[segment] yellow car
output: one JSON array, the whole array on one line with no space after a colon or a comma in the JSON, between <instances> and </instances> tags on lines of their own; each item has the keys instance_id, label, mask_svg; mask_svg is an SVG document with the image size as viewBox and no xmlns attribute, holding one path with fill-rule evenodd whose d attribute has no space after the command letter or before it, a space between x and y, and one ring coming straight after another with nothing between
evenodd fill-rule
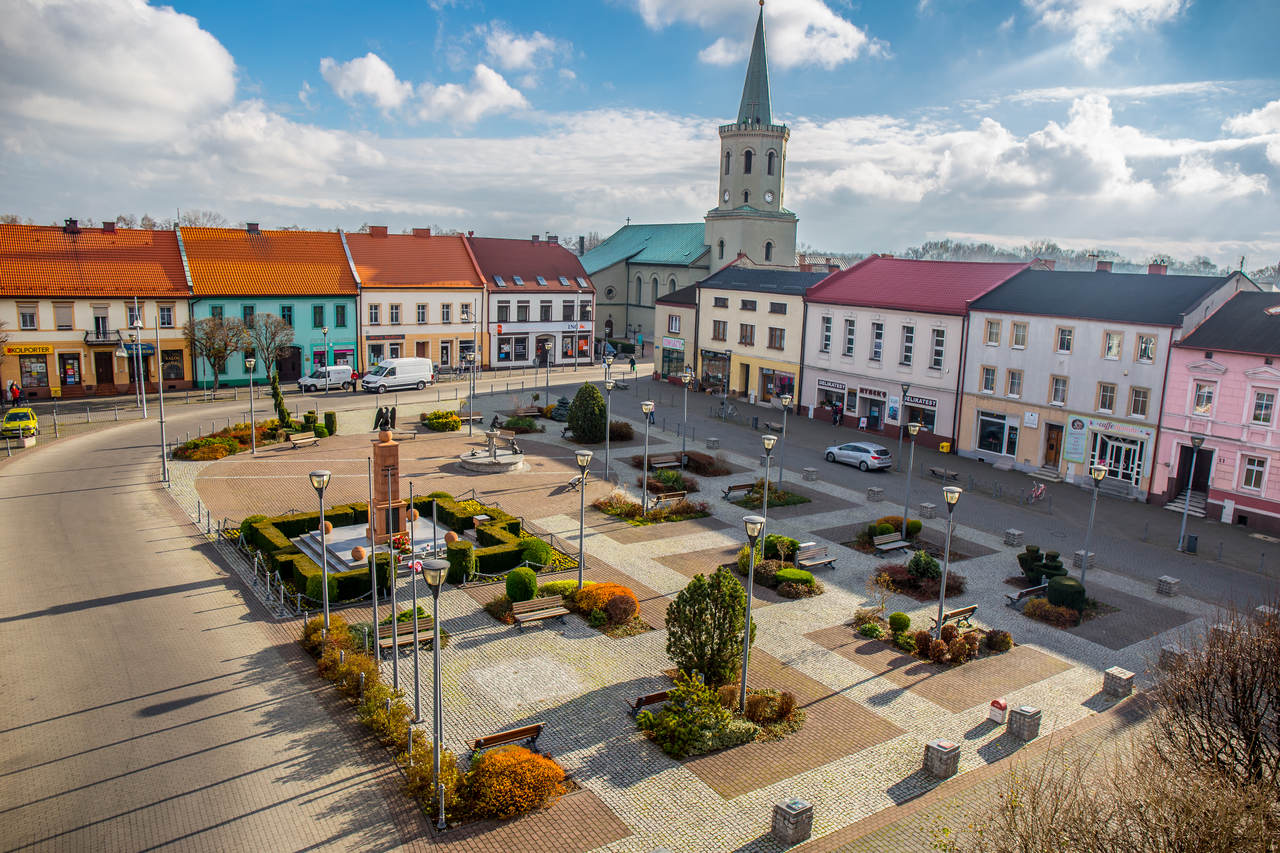
<instances>
[{"instance_id":1,"label":"yellow car","mask_svg":"<svg viewBox=\"0 0 1280 853\"><path fill-rule=\"evenodd\" d=\"M30 408L14 408L6 414L0 427L0 432L5 436L35 436L39 430L36 413Z\"/></svg>"}]
</instances>

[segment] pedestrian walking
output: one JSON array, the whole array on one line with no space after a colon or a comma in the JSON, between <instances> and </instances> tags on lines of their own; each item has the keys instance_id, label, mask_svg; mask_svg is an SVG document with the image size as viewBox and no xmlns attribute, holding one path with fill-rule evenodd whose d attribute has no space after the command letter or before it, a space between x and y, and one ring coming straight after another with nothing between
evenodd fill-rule
<instances>
[{"instance_id":1,"label":"pedestrian walking","mask_svg":"<svg viewBox=\"0 0 1280 853\"><path fill-rule=\"evenodd\" d=\"M11 380L9 387L9 398L11 407L15 407L19 405L22 395L22 391L16 382Z\"/></svg>"},{"instance_id":2,"label":"pedestrian walking","mask_svg":"<svg viewBox=\"0 0 1280 853\"><path fill-rule=\"evenodd\" d=\"M634 357L629 358L629 364L630 370L633 375L636 373L636 361Z\"/></svg>"},{"instance_id":3,"label":"pedestrian walking","mask_svg":"<svg viewBox=\"0 0 1280 853\"><path fill-rule=\"evenodd\" d=\"M832 406L832 425L837 427L841 423L842 415L842 409L841 404L837 403Z\"/></svg>"}]
</instances>

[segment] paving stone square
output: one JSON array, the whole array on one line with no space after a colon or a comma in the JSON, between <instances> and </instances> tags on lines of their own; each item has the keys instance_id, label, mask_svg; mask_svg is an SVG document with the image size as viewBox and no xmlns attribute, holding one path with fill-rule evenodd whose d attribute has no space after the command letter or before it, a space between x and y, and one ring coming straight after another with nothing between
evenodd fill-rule
<instances>
[{"instance_id":1,"label":"paving stone square","mask_svg":"<svg viewBox=\"0 0 1280 853\"><path fill-rule=\"evenodd\" d=\"M1078 626L1068 629L1071 634L1082 637L1113 650L1119 650L1141 643L1167 631L1183 626L1196 617L1192 614L1134 595L1092 583L1089 587L1089 596L1115 608L1117 612L1110 612L1086 621Z\"/></svg>"}]
</instances>

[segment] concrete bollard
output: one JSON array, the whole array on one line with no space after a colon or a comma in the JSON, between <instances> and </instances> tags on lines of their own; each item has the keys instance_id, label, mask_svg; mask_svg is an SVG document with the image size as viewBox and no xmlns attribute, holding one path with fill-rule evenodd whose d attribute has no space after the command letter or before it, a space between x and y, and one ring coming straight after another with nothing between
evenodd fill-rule
<instances>
[{"instance_id":1,"label":"concrete bollard","mask_svg":"<svg viewBox=\"0 0 1280 853\"><path fill-rule=\"evenodd\" d=\"M793 798L775 804L772 815L771 837L780 844L787 846L798 844L811 837L813 821L813 804L798 798Z\"/></svg>"},{"instance_id":2,"label":"concrete bollard","mask_svg":"<svg viewBox=\"0 0 1280 853\"><path fill-rule=\"evenodd\" d=\"M720 439L717 437L707 437L705 441L705 446L709 449L720 449Z\"/></svg>"},{"instance_id":3,"label":"concrete bollard","mask_svg":"<svg viewBox=\"0 0 1280 853\"><path fill-rule=\"evenodd\" d=\"M810 482L816 482L818 478L818 469L810 467L806 467L802 469L802 480Z\"/></svg>"},{"instance_id":4,"label":"concrete bollard","mask_svg":"<svg viewBox=\"0 0 1280 853\"><path fill-rule=\"evenodd\" d=\"M932 519L936 517L936 504L929 502L923 502L919 505L918 516L921 519Z\"/></svg>"},{"instance_id":5,"label":"concrete bollard","mask_svg":"<svg viewBox=\"0 0 1280 853\"><path fill-rule=\"evenodd\" d=\"M1004 531L1004 536L1003 541L1006 546L1018 547L1024 545L1024 532L1017 529L1009 528Z\"/></svg>"},{"instance_id":6,"label":"concrete bollard","mask_svg":"<svg viewBox=\"0 0 1280 853\"><path fill-rule=\"evenodd\" d=\"M1166 575L1159 577L1157 585L1157 593L1166 596L1177 596L1180 584L1180 579Z\"/></svg>"},{"instance_id":7,"label":"concrete bollard","mask_svg":"<svg viewBox=\"0 0 1280 853\"><path fill-rule=\"evenodd\" d=\"M923 769L931 775L939 779L946 779L954 776L958 771L959 755L959 745L951 741L938 739L926 744Z\"/></svg>"},{"instance_id":8,"label":"concrete bollard","mask_svg":"<svg viewBox=\"0 0 1280 853\"><path fill-rule=\"evenodd\" d=\"M884 500L884 490L880 487L867 487L867 502L879 502Z\"/></svg>"},{"instance_id":9,"label":"concrete bollard","mask_svg":"<svg viewBox=\"0 0 1280 853\"><path fill-rule=\"evenodd\" d=\"M1031 706L1021 706L1009 710L1008 725L1008 733L1025 742L1033 741L1039 734L1041 723L1041 709Z\"/></svg>"},{"instance_id":10,"label":"concrete bollard","mask_svg":"<svg viewBox=\"0 0 1280 853\"><path fill-rule=\"evenodd\" d=\"M1103 692L1113 698L1123 698L1132 694L1133 687L1134 673L1117 666L1107 669L1104 673Z\"/></svg>"},{"instance_id":11,"label":"concrete bollard","mask_svg":"<svg viewBox=\"0 0 1280 853\"><path fill-rule=\"evenodd\" d=\"M1085 551L1082 549L1073 552L1073 568L1082 569L1084 564ZM1089 552L1088 557L1090 567L1095 565L1095 558L1096 554L1093 552Z\"/></svg>"}]
</instances>

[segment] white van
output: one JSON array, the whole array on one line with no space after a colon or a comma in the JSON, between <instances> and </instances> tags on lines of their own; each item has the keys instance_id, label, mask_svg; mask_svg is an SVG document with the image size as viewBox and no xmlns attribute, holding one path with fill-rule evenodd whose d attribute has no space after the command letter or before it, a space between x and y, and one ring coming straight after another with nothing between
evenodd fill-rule
<instances>
[{"instance_id":1,"label":"white van","mask_svg":"<svg viewBox=\"0 0 1280 853\"><path fill-rule=\"evenodd\" d=\"M362 380L362 386L365 391L373 393L383 393L394 390L415 389L421 390L435 381L434 365L431 359L425 358L408 357L384 360L365 374Z\"/></svg>"},{"instance_id":2,"label":"white van","mask_svg":"<svg viewBox=\"0 0 1280 853\"><path fill-rule=\"evenodd\" d=\"M299 379L298 384L299 390L305 393L312 393L322 389L343 390L353 390L355 383L352 368L348 365L334 365L330 366L319 366L310 374Z\"/></svg>"}]
</instances>

